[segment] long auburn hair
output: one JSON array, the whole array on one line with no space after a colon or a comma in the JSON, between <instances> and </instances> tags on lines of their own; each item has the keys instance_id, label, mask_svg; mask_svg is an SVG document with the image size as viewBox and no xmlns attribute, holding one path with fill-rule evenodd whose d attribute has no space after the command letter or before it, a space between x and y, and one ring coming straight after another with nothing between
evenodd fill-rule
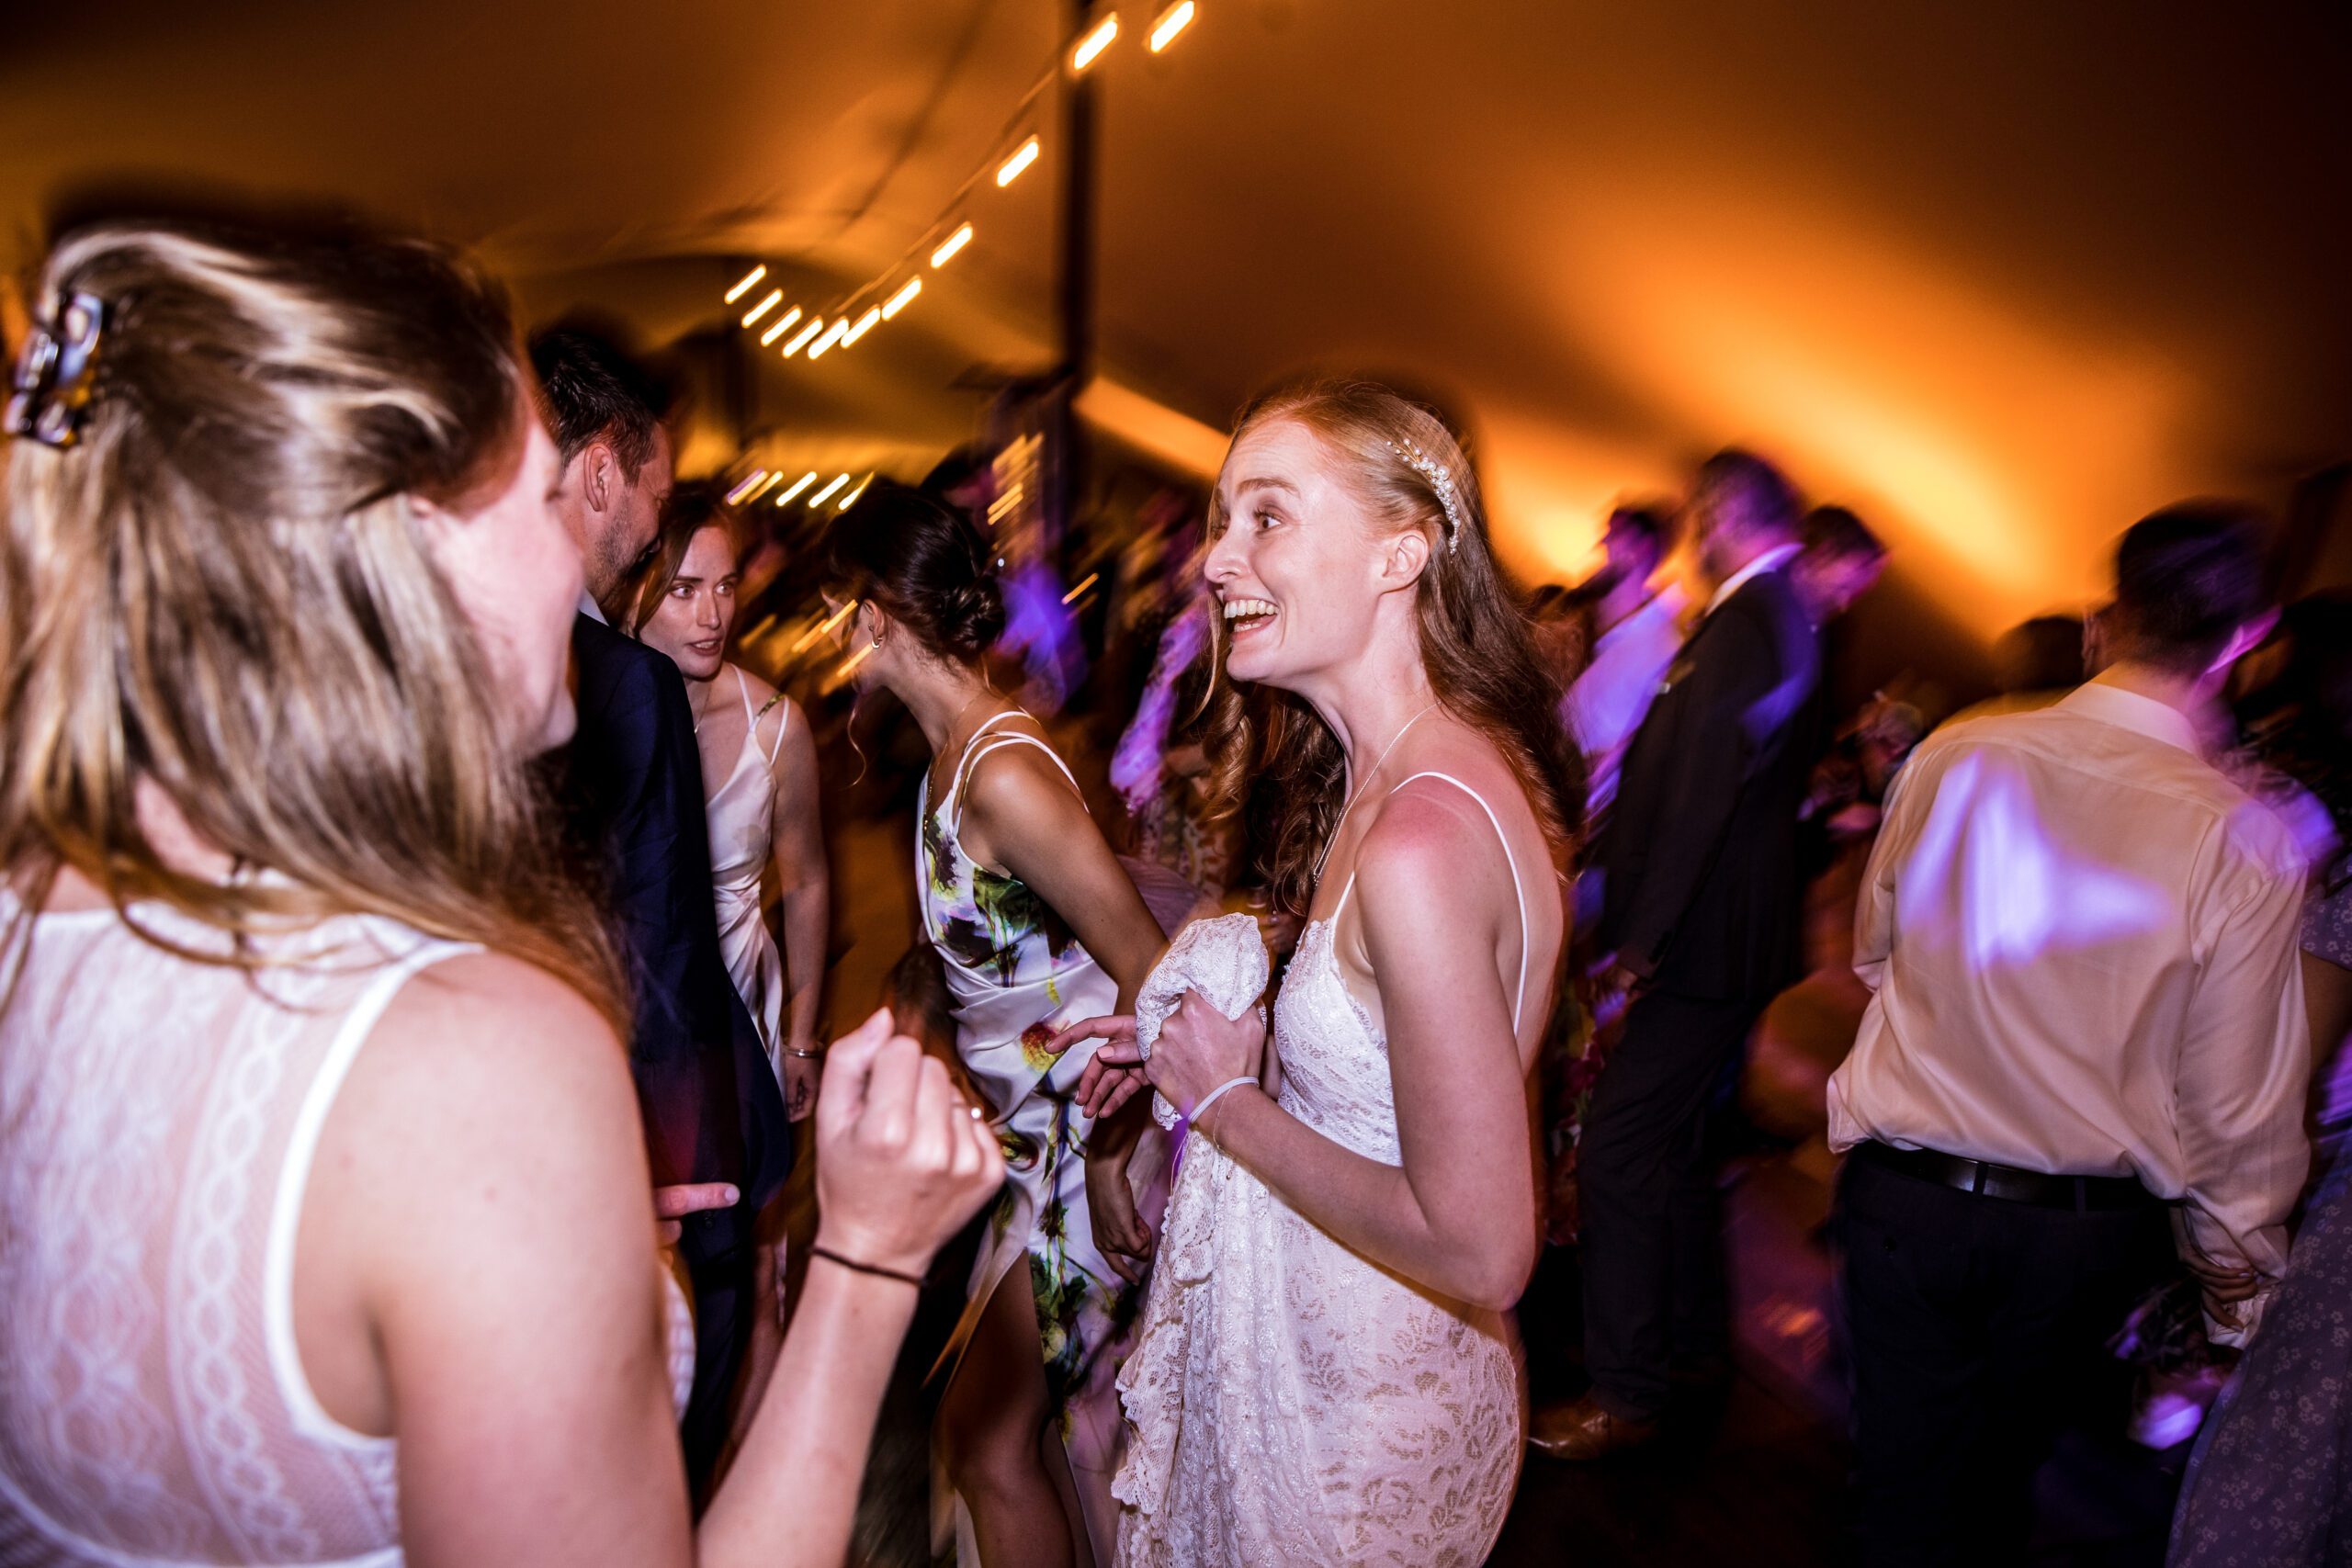
<instances>
[{"instance_id":1,"label":"long auburn hair","mask_svg":"<svg viewBox=\"0 0 2352 1568\"><path fill-rule=\"evenodd\" d=\"M8 441L0 505L0 872L19 897L0 948L19 956L62 867L89 878L140 935L186 958L260 971L274 961L255 939L355 913L387 916L435 937L478 942L541 966L617 1019L619 975L606 937L566 868L548 796L523 746L500 723L481 644L432 558L412 496L463 507L510 471L523 438L526 378L503 296L447 252L345 229L253 231L175 223L103 223L56 243L31 296L39 311L67 291L95 294L107 309L86 425L70 449ZM241 874L218 882L174 866L153 843L135 809L141 783L158 788L202 839L234 860ZM138 915L143 903L167 907L225 938L190 949Z\"/></svg>"},{"instance_id":2,"label":"long auburn hair","mask_svg":"<svg viewBox=\"0 0 2352 1568\"><path fill-rule=\"evenodd\" d=\"M637 570L623 580L601 606L616 627L634 637L656 611L676 580L694 539L704 528L718 528L727 538L740 568L748 547L748 528L742 514L726 501L724 486L715 479L679 482L672 489L662 509L653 547Z\"/></svg>"},{"instance_id":3,"label":"long auburn hair","mask_svg":"<svg viewBox=\"0 0 2352 1568\"><path fill-rule=\"evenodd\" d=\"M1435 413L1386 387L1360 379L1316 379L1264 393L1245 408L1234 430L1235 444L1253 427L1285 419L1306 426L1344 460L1350 481L1376 520L1393 531L1418 529L1430 539L1429 559L1415 589L1420 657L1440 706L1489 739L1518 776L1560 868L1570 860L1580 826L1583 764L1553 711L1556 694L1541 664L1529 621L1493 558L1476 477L1455 437ZM1259 865L1277 907L1303 916L1313 897L1317 861L1342 811L1346 758L1338 739L1306 700L1280 691L1246 692L1227 675L1230 631L1213 615L1213 677L1206 734L1214 795L1225 814L1261 803L1252 827ZM1460 524L1458 543L1450 547L1444 509L1431 480L1407 462L1398 449L1418 449L1450 474ZM1207 531L1212 541L1227 526L1220 489L1211 498Z\"/></svg>"}]
</instances>

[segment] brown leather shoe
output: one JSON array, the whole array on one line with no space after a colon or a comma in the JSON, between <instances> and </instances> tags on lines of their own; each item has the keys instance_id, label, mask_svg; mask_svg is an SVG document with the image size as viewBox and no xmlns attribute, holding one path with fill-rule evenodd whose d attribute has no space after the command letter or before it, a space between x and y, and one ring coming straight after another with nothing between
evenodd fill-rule
<instances>
[{"instance_id":1,"label":"brown leather shoe","mask_svg":"<svg viewBox=\"0 0 2352 1568\"><path fill-rule=\"evenodd\" d=\"M1612 1415L1589 1393L1568 1404L1551 1405L1536 1412L1531 1422L1527 1441L1535 1450L1549 1457L1575 1462L1595 1461L1646 1444L1659 1436L1657 1423L1626 1420Z\"/></svg>"}]
</instances>

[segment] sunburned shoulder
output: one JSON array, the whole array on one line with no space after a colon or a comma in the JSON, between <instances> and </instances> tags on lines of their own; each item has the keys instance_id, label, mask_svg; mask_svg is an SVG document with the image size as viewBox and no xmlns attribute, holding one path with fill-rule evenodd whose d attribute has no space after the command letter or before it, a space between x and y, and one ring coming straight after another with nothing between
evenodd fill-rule
<instances>
[{"instance_id":1,"label":"sunburned shoulder","mask_svg":"<svg viewBox=\"0 0 2352 1568\"><path fill-rule=\"evenodd\" d=\"M1479 799L1453 783L1432 777L1411 780L1387 797L1356 852L1356 875L1368 901L1403 897L1425 908L1455 906L1474 895L1476 873L1490 872L1507 877L1503 846ZM1507 824L1517 793L1493 802L1498 814Z\"/></svg>"}]
</instances>

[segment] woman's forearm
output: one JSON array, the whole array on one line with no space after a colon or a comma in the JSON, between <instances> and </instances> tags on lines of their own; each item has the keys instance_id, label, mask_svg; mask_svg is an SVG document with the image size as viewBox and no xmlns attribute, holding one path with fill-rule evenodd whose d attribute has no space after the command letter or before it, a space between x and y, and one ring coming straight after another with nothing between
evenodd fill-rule
<instances>
[{"instance_id":1,"label":"woman's forearm","mask_svg":"<svg viewBox=\"0 0 2352 1568\"><path fill-rule=\"evenodd\" d=\"M1136 1094L1110 1116L1095 1119L1089 1132L1087 1156L1089 1161L1125 1167L1149 1125L1150 1093L1146 1092Z\"/></svg>"},{"instance_id":2,"label":"woman's forearm","mask_svg":"<svg viewBox=\"0 0 2352 1568\"><path fill-rule=\"evenodd\" d=\"M1478 1304L1505 1305L1518 1287L1500 1283L1508 1269L1488 1258L1478 1225L1448 1222L1426 1212L1406 1169L1360 1156L1302 1122L1263 1092L1245 1087L1227 1093L1210 1108L1205 1125L1195 1127L1304 1216L1356 1252L1441 1293Z\"/></svg>"},{"instance_id":3,"label":"woman's forearm","mask_svg":"<svg viewBox=\"0 0 2352 1568\"><path fill-rule=\"evenodd\" d=\"M820 873L805 879L781 899L787 982L790 998L786 1037L793 1047L807 1050L821 1028L821 1002L825 975L825 951L830 918L830 889L828 877Z\"/></svg>"},{"instance_id":4,"label":"woman's forearm","mask_svg":"<svg viewBox=\"0 0 2352 1568\"><path fill-rule=\"evenodd\" d=\"M813 1259L766 1393L736 1461L697 1530L697 1562L706 1568L837 1568L846 1555L860 1483L883 1394L919 1296L913 1284L852 1271L820 1257Z\"/></svg>"}]
</instances>

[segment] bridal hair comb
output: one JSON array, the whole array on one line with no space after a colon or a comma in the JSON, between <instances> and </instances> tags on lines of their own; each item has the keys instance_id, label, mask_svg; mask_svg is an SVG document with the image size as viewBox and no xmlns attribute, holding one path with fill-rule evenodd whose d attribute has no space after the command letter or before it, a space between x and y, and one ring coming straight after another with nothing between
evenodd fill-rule
<instances>
[{"instance_id":1,"label":"bridal hair comb","mask_svg":"<svg viewBox=\"0 0 2352 1568\"><path fill-rule=\"evenodd\" d=\"M1444 465L1432 458L1408 437L1401 442L1389 442L1389 447L1410 468L1424 478L1435 492L1442 507L1447 526L1449 553L1457 553L1463 525L1458 496L1453 476Z\"/></svg>"},{"instance_id":2,"label":"bridal hair comb","mask_svg":"<svg viewBox=\"0 0 2352 1568\"><path fill-rule=\"evenodd\" d=\"M0 429L62 450L76 445L94 397L97 356L107 314L105 303L93 294L75 292L63 297L53 317L32 323L15 367L9 400L0 417Z\"/></svg>"}]
</instances>

